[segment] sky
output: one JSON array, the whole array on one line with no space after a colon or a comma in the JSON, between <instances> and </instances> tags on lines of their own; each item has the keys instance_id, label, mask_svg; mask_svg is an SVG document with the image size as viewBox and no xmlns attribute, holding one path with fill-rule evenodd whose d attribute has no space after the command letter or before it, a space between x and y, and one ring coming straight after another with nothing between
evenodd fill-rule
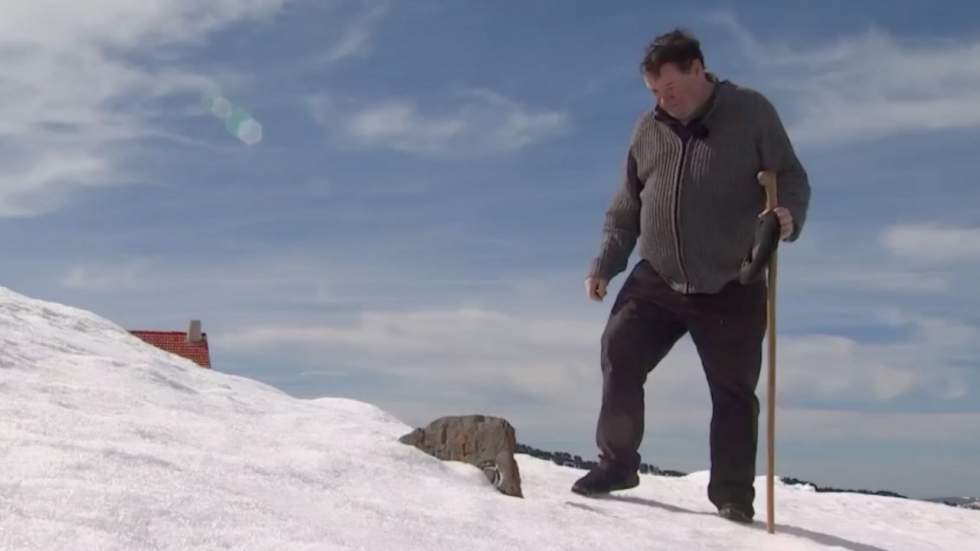
<instances>
[{"instance_id":1,"label":"sky","mask_svg":"<svg viewBox=\"0 0 980 551\"><path fill-rule=\"evenodd\" d=\"M916 500L845 493L816 493L811 486L774 480L774 534L767 534L765 476L756 477L756 518L750 526L722 519L707 498L708 472L700 471L681 477L641 475L638 487L595 499L574 494L568 489L585 471L517 453L522 498L498 493L478 467L459 461L442 461L398 440L413 427L376 405L341 397L301 399L253 379L206 368L148 345L112 321L91 312L30 298L0 287L0 327L6 339L0 359L0 548L26 551L60 549L299 550L522 550L591 551L598 547L667 549L812 551L827 549L859 551L961 549L980 538L979 511Z\"/></svg>"},{"instance_id":2,"label":"sky","mask_svg":"<svg viewBox=\"0 0 980 551\"><path fill-rule=\"evenodd\" d=\"M129 329L184 330L190 319L202 319L216 370L261 380L297 397L345 397L371 402L416 427L448 414L486 413L510 419L522 443L595 457L594 435L601 388L598 341L625 272L613 279L605 302L588 301L582 279L598 248L604 212L622 173L621 163L634 121L654 104L637 70L644 47L656 35L681 25L700 38L710 72L765 94L775 105L810 177L813 198L801 239L781 248L778 285L777 472L826 485L886 489L918 497L980 494L980 293L980 190L975 183L975 152L980 116L980 6L958 1L941 9L914 2L793 2L656 4L648 2L421 2L268 0L222 2L102 0L97 8L41 0L28 4L4 0L0 38L0 284L21 293L94 311ZM686 337L652 373L646 385L647 411L642 460L662 467L691 472L707 468L710 401L697 354Z\"/></svg>"}]
</instances>

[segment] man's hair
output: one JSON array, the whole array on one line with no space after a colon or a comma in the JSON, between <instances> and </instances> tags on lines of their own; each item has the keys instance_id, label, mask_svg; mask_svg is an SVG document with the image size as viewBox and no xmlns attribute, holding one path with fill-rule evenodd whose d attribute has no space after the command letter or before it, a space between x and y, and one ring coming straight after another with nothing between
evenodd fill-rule
<instances>
[{"instance_id":1,"label":"man's hair","mask_svg":"<svg viewBox=\"0 0 980 551\"><path fill-rule=\"evenodd\" d=\"M703 67L704 61L699 42L693 35L680 29L676 29L657 37L647 46L643 60L639 67L642 73L658 76L664 64L673 63L683 72L689 71L694 60L699 60Z\"/></svg>"}]
</instances>

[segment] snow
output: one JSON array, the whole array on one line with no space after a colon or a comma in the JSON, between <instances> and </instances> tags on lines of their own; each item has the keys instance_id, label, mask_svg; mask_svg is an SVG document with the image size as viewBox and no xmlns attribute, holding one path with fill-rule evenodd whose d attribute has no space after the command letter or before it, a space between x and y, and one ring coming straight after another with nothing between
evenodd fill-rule
<instances>
[{"instance_id":1,"label":"snow","mask_svg":"<svg viewBox=\"0 0 980 551\"><path fill-rule=\"evenodd\" d=\"M498 494L474 466L437 460L396 440L412 428L375 406L343 398L298 399L257 381L205 369L147 345L116 325L89 312L32 299L0 287L0 549L33 550L77 549L422 550L590 550L600 549L793 550L965 549L980 543L980 517L976 511L917 501L864 495L817 493L806 487L777 486L777 535L765 533L765 477L757 478L757 523L746 527L718 518L705 496L707 472L672 478L642 475L640 487L596 500L572 494L568 489L582 471L518 454L525 500Z\"/></svg>"}]
</instances>

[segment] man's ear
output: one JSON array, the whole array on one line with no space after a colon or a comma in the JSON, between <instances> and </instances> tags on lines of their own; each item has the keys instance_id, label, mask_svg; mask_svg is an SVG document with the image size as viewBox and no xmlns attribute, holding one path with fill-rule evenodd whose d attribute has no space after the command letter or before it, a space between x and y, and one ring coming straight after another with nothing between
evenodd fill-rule
<instances>
[{"instance_id":1,"label":"man's ear","mask_svg":"<svg viewBox=\"0 0 980 551\"><path fill-rule=\"evenodd\" d=\"M701 76L705 73L705 68L700 60L696 59L691 61L690 72L693 73L693 76Z\"/></svg>"}]
</instances>

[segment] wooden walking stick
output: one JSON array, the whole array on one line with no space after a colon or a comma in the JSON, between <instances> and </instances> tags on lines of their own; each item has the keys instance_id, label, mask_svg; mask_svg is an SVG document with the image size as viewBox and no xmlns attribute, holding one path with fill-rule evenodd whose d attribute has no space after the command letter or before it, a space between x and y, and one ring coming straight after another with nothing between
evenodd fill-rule
<instances>
[{"instance_id":1,"label":"wooden walking stick","mask_svg":"<svg viewBox=\"0 0 980 551\"><path fill-rule=\"evenodd\" d=\"M775 455L774 451L775 439L775 394L776 342L776 305L777 257L778 249L774 249L769 260L768 267L767 323L768 357L768 388L767 401L768 433L767 437L768 449L767 492L767 527L770 534L775 533L774 508L774 469ZM771 210L777 208L777 183L776 174L771 171L764 171L759 173L758 178L761 185L765 187L766 199L766 209Z\"/></svg>"}]
</instances>

